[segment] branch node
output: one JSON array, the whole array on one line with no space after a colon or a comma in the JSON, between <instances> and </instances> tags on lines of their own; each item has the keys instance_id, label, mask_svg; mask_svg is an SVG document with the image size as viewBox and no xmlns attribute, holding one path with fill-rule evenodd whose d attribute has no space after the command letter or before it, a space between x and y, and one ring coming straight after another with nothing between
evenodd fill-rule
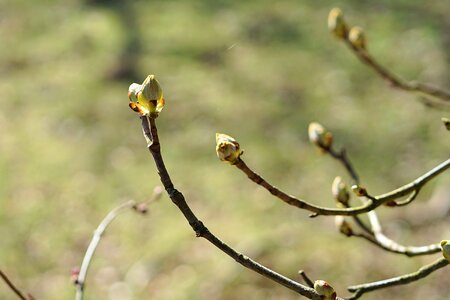
<instances>
[{"instance_id":1,"label":"branch node","mask_svg":"<svg viewBox=\"0 0 450 300\"><path fill-rule=\"evenodd\" d=\"M201 237L205 236L205 235L208 231L208 230L200 220L198 220L189 223L192 228L195 232L196 233L196 237Z\"/></svg>"}]
</instances>

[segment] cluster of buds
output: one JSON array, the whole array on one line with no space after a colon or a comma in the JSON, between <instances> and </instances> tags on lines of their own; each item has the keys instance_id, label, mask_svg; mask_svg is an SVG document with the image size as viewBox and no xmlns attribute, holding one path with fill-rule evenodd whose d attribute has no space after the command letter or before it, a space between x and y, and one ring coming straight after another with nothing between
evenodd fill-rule
<instances>
[{"instance_id":1,"label":"cluster of buds","mask_svg":"<svg viewBox=\"0 0 450 300\"><path fill-rule=\"evenodd\" d=\"M345 22L343 12L338 8L333 8L330 12L328 18L328 27L331 32L337 37L343 40L348 40L352 44L355 49L366 49L366 38L363 30L361 27L355 26L350 29L347 23Z\"/></svg>"},{"instance_id":2,"label":"cluster of buds","mask_svg":"<svg viewBox=\"0 0 450 300\"><path fill-rule=\"evenodd\" d=\"M225 134L216 133L216 151L217 155L221 161L227 162L233 165L237 163L239 159L243 152L240 148L239 143L233 138Z\"/></svg>"},{"instance_id":3,"label":"cluster of buds","mask_svg":"<svg viewBox=\"0 0 450 300\"><path fill-rule=\"evenodd\" d=\"M308 131L309 139L311 143L312 143L324 151L328 151L332 145L333 140L333 136L332 133L327 131L322 125L316 122L313 122L309 124Z\"/></svg>"},{"instance_id":4,"label":"cluster of buds","mask_svg":"<svg viewBox=\"0 0 450 300\"><path fill-rule=\"evenodd\" d=\"M450 241L448 240L442 240L440 244L441 246L443 255L449 262L450 264Z\"/></svg>"},{"instance_id":5,"label":"cluster of buds","mask_svg":"<svg viewBox=\"0 0 450 300\"><path fill-rule=\"evenodd\" d=\"M158 81L154 75L149 75L142 84L134 83L130 85L128 92L128 96L130 101L129 105L132 110L136 112L141 116L149 116L153 118L156 118L162 110L164 106L164 101L162 89Z\"/></svg>"},{"instance_id":6,"label":"cluster of buds","mask_svg":"<svg viewBox=\"0 0 450 300\"><path fill-rule=\"evenodd\" d=\"M323 280L316 280L314 284L314 289L320 296L322 300L335 300L337 296L335 291L334 288L325 281Z\"/></svg>"},{"instance_id":7,"label":"cluster of buds","mask_svg":"<svg viewBox=\"0 0 450 300\"><path fill-rule=\"evenodd\" d=\"M337 176L334 180L332 184L332 189L331 189L333 196L336 201L336 206L340 208L347 207L350 196L347 187L345 183L341 177ZM341 216L335 216L335 224L339 231L343 234L349 237L353 235L353 231L350 223L348 223L345 217Z\"/></svg>"}]
</instances>

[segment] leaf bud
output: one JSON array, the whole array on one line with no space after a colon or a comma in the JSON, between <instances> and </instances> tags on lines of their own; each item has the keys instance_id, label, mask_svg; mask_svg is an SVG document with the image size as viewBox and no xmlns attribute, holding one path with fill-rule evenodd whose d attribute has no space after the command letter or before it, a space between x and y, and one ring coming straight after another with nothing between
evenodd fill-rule
<instances>
[{"instance_id":1,"label":"leaf bud","mask_svg":"<svg viewBox=\"0 0 450 300\"><path fill-rule=\"evenodd\" d=\"M326 300L335 300L337 296L335 291L334 288L329 285L326 281L322 280L316 280L314 284L314 289L321 297L321 299Z\"/></svg>"},{"instance_id":2,"label":"leaf bud","mask_svg":"<svg viewBox=\"0 0 450 300\"><path fill-rule=\"evenodd\" d=\"M355 48L360 49L366 49L366 38L364 32L362 28L357 26L355 26L351 28L348 38L351 43Z\"/></svg>"},{"instance_id":3,"label":"leaf bud","mask_svg":"<svg viewBox=\"0 0 450 300\"><path fill-rule=\"evenodd\" d=\"M343 13L340 8L333 8L330 12L328 16L328 27L331 32L337 37L342 39L346 39L347 37L348 32L347 25L345 22L344 18Z\"/></svg>"},{"instance_id":4,"label":"leaf bud","mask_svg":"<svg viewBox=\"0 0 450 300\"><path fill-rule=\"evenodd\" d=\"M336 201L337 201L345 205L349 204L348 203L349 197L350 197L345 183L340 176L337 176L334 180L332 184L332 193Z\"/></svg>"},{"instance_id":5,"label":"leaf bud","mask_svg":"<svg viewBox=\"0 0 450 300\"><path fill-rule=\"evenodd\" d=\"M353 235L353 231L351 225L351 224L346 221L345 217L341 216L335 216L335 224L336 226L340 232L348 237L352 236Z\"/></svg>"},{"instance_id":6,"label":"leaf bud","mask_svg":"<svg viewBox=\"0 0 450 300\"><path fill-rule=\"evenodd\" d=\"M70 280L74 285L79 284L78 279L80 271L80 268L78 267L73 267L70 271Z\"/></svg>"},{"instance_id":7,"label":"leaf bud","mask_svg":"<svg viewBox=\"0 0 450 300\"><path fill-rule=\"evenodd\" d=\"M216 133L216 153L220 160L225 161L231 164L236 164L243 152L240 148L239 143L233 138L225 134Z\"/></svg>"},{"instance_id":8,"label":"leaf bud","mask_svg":"<svg viewBox=\"0 0 450 300\"><path fill-rule=\"evenodd\" d=\"M309 123L308 132L310 142L314 144L323 150L326 151L331 147L333 139L331 132L329 132L320 124L316 122Z\"/></svg>"},{"instance_id":9,"label":"leaf bud","mask_svg":"<svg viewBox=\"0 0 450 300\"><path fill-rule=\"evenodd\" d=\"M450 264L450 241L448 240L442 240L440 244L441 246L443 255L447 260Z\"/></svg>"},{"instance_id":10,"label":"leaf bud","mask_svg":"<svg viewBox=\"0 0 450 300\"><path fill-rule=\"evenodd\" d=\"M367 196L367 190L363 187L357 185L353 185L351 188L355 195L359 197L366 196Z\"/></svg>"},{"instance_id":11,"label":"leaf bud","mask_svg":"<svg viewBox=\"0 0 450 300\"><path fill-rule=\"evenodd\" d=\"M130 101L129 105L131 109L137 112L142 116L148 116L156 118L162 110L164 106L164 101L162 89L158 81L154 75L149 75L144 81L142 85L135 83L131 84L128 90L128 96Z\"/></svg>"}]
</instances>

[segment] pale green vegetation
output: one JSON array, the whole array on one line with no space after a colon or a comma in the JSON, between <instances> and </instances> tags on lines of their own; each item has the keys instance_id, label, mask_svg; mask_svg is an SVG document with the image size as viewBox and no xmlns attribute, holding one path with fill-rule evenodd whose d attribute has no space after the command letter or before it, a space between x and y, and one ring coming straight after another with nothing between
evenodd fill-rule
<instances>
[{"instance_id":1,"label":"pale green vegetation","mask_svg":"<svg viewBox=\"0 0 450 300\"><path fill-rule=\"evenodd\" d=\"M109 210L128 199L144 201L160 181L147 150L136 114L128 108L127 89L131 82L139 82L149 74L156 74L164 89L166 105L157 122L164 154L172 179L207 226L232 246L279 272L295 278L297 270L304 269L312 279L327 279L343 297L346 286L409 273L432 261L436 256L412 258L387 253L362 240L338 234L332 217L308 218L308 212L288 207L246 179L243 173L218 161L215 151L215 132L230 134L240 142L247 164L283 190L320 205L334 206L330 190L335 175L349 179L341 165L308 143L307 126L317 120L333 132L336 144L345 146L368 191L378 195L407 183L448 158L450 138L440 119L450 112L427 108L415 96L390 88L327 31L326 18L331 7L340 6L353 24L364 26L371 53L400 76L448 87L450 82L448 27L450 23L447 1L377 1L370 5L365 1L151 1L99 3L108 1L62 1L0 0L0 266L22 289L32 292L37 299L73 299L75 290L69 278L71 268L80 264L93 230ZM101 241L86 283L86 299L287 299L299 299L297 295L241 267L203 240L197 239L166 195L143 217L131 212L118 218ZM444 174L427 185L416 202L404 208L380 208L379 213L387 234L405 244L418 245L436 243L450 236L448 216L442 217L450 197L450 174ZM446 299L450 293L447 267L412 285L391 288L365 295L364 299ZM12 293L0 282L0 299L13 299Z\"/></svg>"}]
</instances>

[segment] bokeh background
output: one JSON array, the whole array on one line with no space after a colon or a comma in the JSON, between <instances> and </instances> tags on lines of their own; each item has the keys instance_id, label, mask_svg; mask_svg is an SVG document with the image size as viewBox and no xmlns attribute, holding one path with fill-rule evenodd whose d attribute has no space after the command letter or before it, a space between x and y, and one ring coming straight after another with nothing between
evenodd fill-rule
<instances>
[{"instance_id":1,"label":"bokeh background","mask_svg":"<svg viewBox=\"0 0 450 300\"><path fill-rule=\"evenodd\" d=\"M62 1L0 0L0 266L18 286L40 299L74 299L74 288L69 278L71 268L80 264L94 229L110 209L127 200L145 201L160 180L145 145L137 115L128 108L127 89L131 82L141 82L150 73L157 75L165 92L166 106L158 121L163 153L173 181L208 228L239 251L294 279L299 269L305 269L311 278L329 280L341 296L347 295L346 286L412 272L440 255L413 258L387 253L360 239L344 237L335 230L333 217L308 218L308 213L285 205L248 180L240 171L219 161L214 153L216 131L233 135L245 150L244 158L249 165L281 189L320 205L334 206L329 187L337 174L349 180L345 171L335 160L321 154L308 143L307 124L317 120L333 132L337 146L345 146L370 193L381 194L407 183L448 158L450 138L439 119L450 111L428 108L414 95L391 89L327 31L326 21L329 10L337 5L343 9L348 22L365 27L372 54L402 77L448 87L450 82L450 7L447 1L289 1L91 1L74 0ZM86 299L113 300L146 299L298 299L298 295L241 267L202 239L198 240L166 195L143 217L132 212L121 215L107 231L93 260L86 285ZM386 233L404 244L423 245L449 238L450 173L431 181L415 203L400 209L379 208ZM442 269L420 282L368 294L364 299L449 299L449 269ZM15 299L11 291L0 282L0 299Z\"/></svg>"}]
</instances>

